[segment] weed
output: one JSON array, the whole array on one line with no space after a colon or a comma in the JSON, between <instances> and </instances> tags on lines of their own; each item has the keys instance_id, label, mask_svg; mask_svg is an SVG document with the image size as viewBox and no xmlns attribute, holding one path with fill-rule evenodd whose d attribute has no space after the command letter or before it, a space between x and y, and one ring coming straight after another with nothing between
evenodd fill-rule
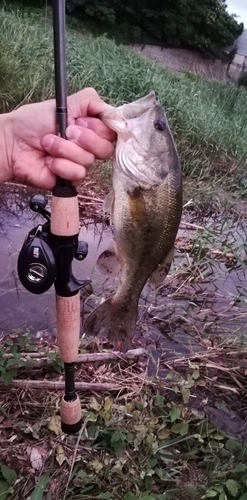
<instances>
[{"instance_id":1,"label":"weed","mask_svg":"<svg viewBox=\"0 0 247 500\"><path fill-rule=\"evenodd\" d=\"M225 390L216 399L211 389L211 378L214 373L214 384L229 387L234 383L236 390L243 386L242 402L246 393L246 385L242 385L245 377L245 362L237 350L232 347L194 354L191 358L162 359L160 363L174 365L166 379L143 379L143 359L136 362L123 360L96 365L95 377L107 381L113 377L123 386L119 393L81 394L83 413L83 426L78 436L64 436L61 432L58 410L59 394L53 393L44 395L44 391L29 391L25 383L22 390L8 390L1 384L1 406L2 444L0 458L0 487L6 499L30 498L41 498L45 490L55 500L84 499L145 499L162 500L168 498L180 500L190 498L195 500L214 497L218 500L235 498L240 500L246 491L247 475L245 433L238 428L238 438L229 436L232 418ZM91 377L92 366L80 365L77 374L78 378L84 380ZM19 365L18 374L35 376L35 367L31 372ZM211 423L209 410L219 417L217 425ZM53 366L50 364L45 376L52 377ZM237 361L240 370L234 370ZM228 426L221 427L228 419ZM30 466L33 472L30 477ZM95 351L95 343L91 348Z\"/></svg>"},{"instance_id":2,"label":"weed","mask_svg":"<svg viewBox=\"0 0 247 500\"><path fill-rule=\"evenodd\" d=\"M184 172L188 176L212 183L217 181L218 185L242 194L246 194L247 187L245 175L247 148L246 138L247 130L246 114L244 110L246 106L246 93L244 88L220 83L214 81L208 82L200 78L192 78L187 74L173 74L131 52L126 48L103 36L94 38L82 24L68 20L67 35L67 63L68 85L70 93L86 86L93 86L109 102L115 105L138 98L154 89L160 101L165 107L178 146ZM53 70L53 51L51 17L50 10L19 8L11 6L0 9L1 30L0 53L0 92L3 111L7 111L22 103L40 100L54 95Z\"/></svg>"}]
</instances>

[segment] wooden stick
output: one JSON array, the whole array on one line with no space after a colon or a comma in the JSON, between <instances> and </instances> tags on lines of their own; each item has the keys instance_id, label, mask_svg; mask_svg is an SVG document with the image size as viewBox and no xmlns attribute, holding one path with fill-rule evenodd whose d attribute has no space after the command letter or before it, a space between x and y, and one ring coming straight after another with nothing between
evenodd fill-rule
<instances>
[{"instance_id":1,"label":"wooden stick","mask_svg":"<svg viewBox=\"0 0 247 500\"><path fill-rule=\"evenodd\" d=\"M130 350L125 353L119 351L107 352L97 353L79 354L77 358L77 363L86 363L103 361L120 360L128 360L135 359L135 358L147 355L147 351L143 348L140 348L136 349Z\"/></svg>"},{"instance_id":2,"label":"wooden stick","mask_svg":"<svg viewBox=\"0 0 247 500\"><path fill-rule=\"evenodd\" d=\"M11 382L9 386L16 387L20 387L23 389L38 389L39 391L43 389L55 390L56 391L64 390L64 382L53 381L43 380L29 380L27 381L19 379L16 379ZM75 382L75 390L78 391L118 391L124 387L113 383L93 383ZM0 381L0 386L4 386L4 382Z\"/></svg>"},{"instance_id":3,"label":"wooden stick","mask_svg":"<svg viewBox=\"0 0 247 500\"><path fill-rule=\"evenodd\" d=\"M139 357L147 355L147 351L143 348L136 349L130 350L125 353L118 351L97 353L79 354L75 362L78 363L87 363L104 361L121 360L130 360ZM46 352L33 353L35 352L27 353L29 352L24 352L20 354L20 358L17 359L17 364L20 359L24 359L29 358L33 360L38 360L47 361L47 364L52 364L53 360L48 357L49 350L46 354ZM17 356L12 354L3 354L3 358L7 359L11 359ZM58 355L60 351L51 351L50 354Z\"/></svg>"}]
</instances>

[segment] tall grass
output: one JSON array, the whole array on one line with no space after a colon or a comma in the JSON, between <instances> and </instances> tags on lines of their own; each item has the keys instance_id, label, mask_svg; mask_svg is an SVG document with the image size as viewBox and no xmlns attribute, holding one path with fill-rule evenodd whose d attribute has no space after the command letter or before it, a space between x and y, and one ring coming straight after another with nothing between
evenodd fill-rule
<instances>
[{"instance_id":1,"label":"tall grass","mask_svg":"<svg viewBox=\"0 0 247 500\"><path fill-rule=\"evenodd\" d=\"M109 102L116 104L132 100L152 90L156 92L160 101L165 107L179 150L185 175L213 181L240 194L247 194L247 179L245 175L247 154L247 94L245 89L212 81L208 82L197 76L190 74L174 74L132 53L123 46L117 46L114 41L103 36L95 38L84 30L78 23L68 22L67 31L67 67L69 93L87 86L93 86ZM2 8L0 8L0 99L1 111L9 111L20 103L40 100L54 95L53 45L51 15L50 11L38 9L25 10L15 7Z\"/></svg>"}]
</instances>

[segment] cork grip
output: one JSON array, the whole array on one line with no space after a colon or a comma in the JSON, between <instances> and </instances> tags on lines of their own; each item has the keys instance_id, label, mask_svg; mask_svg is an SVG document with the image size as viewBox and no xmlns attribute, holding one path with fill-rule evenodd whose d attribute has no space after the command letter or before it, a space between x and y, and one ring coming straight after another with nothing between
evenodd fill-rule
<instances>
[{"instance_id":1,"label":"cork grip","mask_svg":"<svg viewBox=\"0 0 247 500\"><path fill-rule=\"evenodd\" d=\"M57 334L58 340L58 344L62 360L66 363L73 363L77 359L79 346L80 326L80 296L79 291L76 295L68 297L63 297L56 295L57 324L58 333Z\"/></svg>"},{"instance_id":2,"label":"cork grip","mask_svg":"<svg viewBox=\"0 0 247 500\"><path fill-rule=\"evenodd\" d=\"M80 429L81 425L81 407L79 398L78 395L74 401L68 401L70 402L65 401L64 397L62 398L60 408L61 421L65 432L66 432L65 426L78 426L78 429L74 429L74 432L76 432Z\"/></svg>"},{"instance_id":3,"label":"cork grip","mask_svg":"<svg viewBox=\"0 0 247 500\"><path fill-rule=\"evenodd\" d=\"M66 198L54 196L52 196L51 205L51 233L58 236L73 236L78 234L79 230L79 213L77 195L70 198Z\"/></svg>"}]
</instances>

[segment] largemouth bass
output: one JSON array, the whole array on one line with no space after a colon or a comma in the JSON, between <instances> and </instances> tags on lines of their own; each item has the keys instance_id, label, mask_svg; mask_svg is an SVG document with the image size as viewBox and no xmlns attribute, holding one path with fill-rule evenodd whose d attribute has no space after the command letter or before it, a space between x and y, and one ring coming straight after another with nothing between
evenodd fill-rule
<instances>
[{"instance_id":1,"label":"largemouth bass","mask_svg":"<svg viewBox=\"0 0 247 500\"><path fill-rule=\"evenodd\" d=\"M182 174L177 150L163 109L156 101L155 94L153 92L134 102L101 113L100 117L104 123L118 133L112 177L113 190L106 203L106 210L110 206L114 237L115 252L121 269L121 280L116 292L92 312L85 322L84 332L91 335L105 334L113 345L124 352L131 347L131 341L134 335L138 312L138 301L143 288L148 280L153 287L160 286L169 271L173 257L174 243L180 221L182 208ZM112 263L112 250L103 252L99 259L107 269L108 257Z\"/></svg>"}]
</instances>

